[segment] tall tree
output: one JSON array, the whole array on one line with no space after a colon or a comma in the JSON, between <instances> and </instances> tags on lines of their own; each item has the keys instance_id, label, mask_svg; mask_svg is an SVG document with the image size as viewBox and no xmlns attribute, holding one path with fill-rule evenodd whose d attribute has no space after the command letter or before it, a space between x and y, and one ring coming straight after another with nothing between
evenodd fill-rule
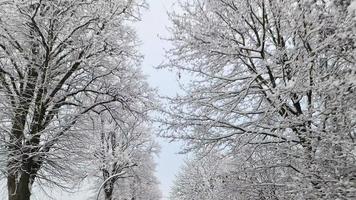
<instances>
[{"instance_id":1,"label":"tall tree","mask_svg":"<svg viewBox=\"0 0 356 200\"><path fill-rule=\"evenodd\" d=\"M145 4L139 0L55 0L51 1L43 0L30 1L16 0L12 1L0 0L0 95L2 112L0 114L0 142L2 163L6 163L1 170L7 179L8 193L9 200L29 200L34 182L49 181L58 184L68 181L72 176L71 169L75 169L76 162L70 160L77 157L76 152L80 148L81 138L85 137L90 123L89 117L91 113L112 112L116 109L129 110L137 115L142 110L138 110L132 105L143 104L149 107L148 89L146 84L140 82L142 78L135 66L139 63L140 57L136 51L136 37L134 31L128 25L130 21L137 20L140 8Z\"/></svg>"},{"instance_id":2,"label":"tall tree","mask_svg":"<svg viewBox=\"0 0 356 200\"><path fill-rule=\"evenodd\" d=\"M355 196L356 157L355 152L355 81L356 77L355 64L355 12L350 8L351 1L323 0L279 0L275 1L263 0L207 0L184 1L180 2L182 12L170 14L173 22L171 40L174 47L168 52L169 62L163 66L177 70L182 76L187 75L191 81L183 87L185 93L171 100L172 105L164 110L162 136L186 141L186 150L196 150L208 152L212 149L218 149L222 152L235 154L247 159L245 163L251 163L250 168L242 166L236 170L251 177L251 170L267 175L277 170L277 176L273 179L256 179L259 186L267 184L282 187L284 192L277 194L278 199L346 199Z\"/></svg>"}]
</instances>

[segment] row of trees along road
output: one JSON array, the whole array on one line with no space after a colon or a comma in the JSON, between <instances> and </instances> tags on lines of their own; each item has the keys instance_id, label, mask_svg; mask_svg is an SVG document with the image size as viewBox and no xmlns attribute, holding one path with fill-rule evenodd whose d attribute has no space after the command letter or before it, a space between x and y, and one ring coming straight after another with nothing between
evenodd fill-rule
<instances>
[{"instance_id":1,"label":"row of trees along road","mask_svg":"<svg viewBox=\"0 0 356 200\"><path fill-rule=\"evenodd\" d=\"M138 67L142 59L136 50L137 40L134 30L128 25L139 19L139 11L146 4L139 0L38 0L34 1L20 0L0 0L0 173L0 178L7 180L8 200L29 200L33 186L71 188L73 184L86 177L97 177L102 181L115 174L121 174L106 182L100 197L108 200L115 199L159 199L159 193L154 175L153 155L158 149L150 134L148 122L148 113L154 106L153 92L147 85ZM119 185L121 192L113 189Z\"/></svg>"},{"instance_id":2,"label":"row of trees along road","mask_svg":"<svg viewBox=\"0 0 356 200\"><path fill-rule=\"evenodd\" d=\"M356 69L355 64L356 46L356 2L348 0L180 0L179 12L171 12L171 37L167 39L172 42L173 47L167 54L169 61L161 66L178 71L183 81L188 79L189 83L182 83L183 93L174 98L170 98L169 103L163 111L161 135L170 139L184 141L186 152L193 152L193 159L189 160L178 177L171 196L176 200L259 199L279 200L286 199L352 199L356 197L356 151L355 147L356 127Z\"/></svg>"},{"instance_id":3,"label":"row of trees along road","mask_svg":"<svg viewBox=\"0 0 356 200\"><path fill-rule=\"evenodd\" d=\"M355 87L356 82L355 61L355 0L180 0L179 12L170 14L173 24L171 28L173 48L168 53L168 62L162 66L175 70L182 76L188 76L190 81L182 84L184 92L169 101L168 105L162 109L161 135L170 139L185 141L185 152L192 152L197 158L187 162L174 187L172 195L174 199L351 199L356 196L355 112L356 108ZM154 93L146 84L138 66L142 58L136 51L136 36L129 24L138 19L140 9L146 5L139 0L56 0L50 1L0 0L0 163L1 177L7 179L8 200L29 200L33 186L55 186L71 188L70 184L89 177L107 180L99 197L106 199L160 199L154 174L153 154L158 150L150 134L148 114L154 107Z\"/></svg>"}]
</instances>

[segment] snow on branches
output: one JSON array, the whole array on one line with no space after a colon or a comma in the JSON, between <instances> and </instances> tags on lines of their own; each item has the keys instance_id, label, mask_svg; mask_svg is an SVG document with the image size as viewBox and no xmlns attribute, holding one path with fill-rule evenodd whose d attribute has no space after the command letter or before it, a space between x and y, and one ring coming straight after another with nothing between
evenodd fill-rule
<instances>
[{"instance_id":1,"label":"snow on branches","mask_svg":"<svg viewBox=\"0 0 356 200\"><path fill-rule=\"evenodd\" d=\"M49 183L65 187L69 181L79 179L74 174L81 175L76 171L83 166L83 144L92 130L93 117L105 116L104 121L119 122L134 118L145 121L148 113L154 106L152 96L153 92L146 83L138 67L142 58L137 51L137 39L134 31L128 22L136 21L139 17L139 10L145 5L143 1L129 0L118 1L104 0L78 0L30 1L17 0L13 1L0 1L0 103L1 108L0 119L0 154L2 175L7 178L9 200L26 200L30 198L33 183Z\"/></svg>"},{"instance_id":2,"label":"snow on branches","mask_svg":"<svg viewBox=\"0 0 356 200\"><path fill-rule=\"evenodd\" d=\"M183 12L171 13L172 25L171 29L173 47L167 54L169 61L162 66L176 70L192 79L189 83L184 85L184 94L171 99L163 113L161 135L176 140L186 141L186 150L193 150L206 153L216 150L242 158L234 171L254 177L248 185L284 185L276 191L272 199L342 199L356 197L356 187L355 113L356 107L355 89L356 79L355 63L356 47L355 13L350 9L351 1L339 1L279 0L275 1L263 0L254 1L246 0L183 1L179 2ZM264 179L265 175L273 178ZM251 199L246 196L240 199Z\"/></svg>"}]
</instances>

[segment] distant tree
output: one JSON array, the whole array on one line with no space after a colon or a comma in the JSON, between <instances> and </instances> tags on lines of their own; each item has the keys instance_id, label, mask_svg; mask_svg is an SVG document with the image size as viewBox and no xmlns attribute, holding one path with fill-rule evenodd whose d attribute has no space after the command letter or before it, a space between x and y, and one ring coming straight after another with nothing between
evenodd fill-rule
<instances>
[{"instance_id":1,"label":"distant tree","mask_svg":"<svg viewBox=\"0 0 356 200\"><path fill-rule=\"evenodd\" d=\"M141 155L137 155L137 160L139 160L137 166L133 168L128 172L129 178L124 179L117 183L117 188L114 193L115 198L118 200L156 200L161 199L162 195L159 187L159 183L155 175L156 165L153 159L153 155L149 155L150 150L146 148L146 152L142 151Z\"/></svg>"},{"instance_id":2,"label":"distant tree","mask_svg":"<svg viewBox=\"0 0 356 200\"><path fill-rule=\"evenodd\" d=\"M140 115L143 110L139 108L151 109L150 90L144 82L142 76L137 68L141 58L136 49L136 35L128 23L137 20L140 8L145 4L139 0L124 0L120 1L104 0L58 0L48 1L0 0L0 99L1 105L0 120L0 135L1 171L7 180L8 194L8 200L29 200L34 182L41 183L49 182L58 186L64 186L71 180L77 178L72 171L82 167L80 153L83 145L82 141L90 130L90 116L94 113L99 114L105 112L113 113L128 109L132 115Z\"/></svg>"},{"instance_id":3,"label":"distant tree","mask_svg":"<svg viewBox=\"0 0 356 200\"><path fill-rule=\"evenodd\" d=\"M227 185L230 183L235 184L234 182L230 182L229 177L229 171L230 170L229 164L231 164L229 159L223 158L216 153L213 153L203 157L196 155L192 158L186 160L184 165L181 170L178 174L172 188L171 197L172 200L212 200L235 199L237 198L236 193L232 190L227 190Z\"/></svg>"},{"instance_id":4,"label":"distant tree","mask_svg":"<svg viewBox=\"0 0 356 200\"><path fill-rule=\"evenodd\" d=\"M233 154L241 159L235 170L248 181L243 184L247 187L263 188L260 199L349 199L355 196L356 187L355 112L356 108L355 87L356 74L355 67L356 44L355 13L350 6L352 1L322 0L272 0L243 0L187 1L183 0L179 3L183 12L171 13L173 26L171 27L173 48L168 52L169 63L162 66L176 70L183 76L187 75L191 81L183 86L184 94L171 98L162 118L162 136L177 140L186 141L186 151L194 150L208 152L214 149L226 154ZM261 187L266 185L275 186L277 192L274 197L268 198L270 187ZM255 199L245 196L240 199ZM245 191L244 195L254 194Z\"/></svg>"},{"instance_id":5,"label":"distant tree","mask_svg":"<svg viewBox=\"0 0 356 200\"><path fill-rule=\"evenodd\" d=\"M190 199L205 200L210 200L241 199L245 200L264 199L290 199L290 197L282 196L286 186L282 184L276 184L275 179L280 178L280 174L281 170L277 170L273 168L279 165L268 161L269 152L264 150L262 152L254 153L254 158L245 158L250 155L248 152L237 152L239 156L230 155L228 156L221 153L214 152L204 155L194 154L192 158L188 159L177 176L172 189L171 198L174 200L186 200Z\"/></svg>"},{"instance_id":6,"label":"distant tree","mask_svg":"<svg viewBox=\"0 0 356 200\"><path fill-rule=\"evenodd\" d=\"M88 137L87 146L88 164L92 174L99 180L99 186L103 182L101 195L106 200L124 200L143 199L152 200L159 199L160 195L156 178L154 174L155 168L153 157L158 152L159 147L152 138L151 132L148 127L142 119L131 117L125 113L121 113L120 120L111 121L103 120L99 123L97 127L93 127L93 134ZM101 119L107 119L104 115ZM97 193L97 186L95 190ZM100 134L95 133L100 132Z\"/></svg>"}]
</instances>

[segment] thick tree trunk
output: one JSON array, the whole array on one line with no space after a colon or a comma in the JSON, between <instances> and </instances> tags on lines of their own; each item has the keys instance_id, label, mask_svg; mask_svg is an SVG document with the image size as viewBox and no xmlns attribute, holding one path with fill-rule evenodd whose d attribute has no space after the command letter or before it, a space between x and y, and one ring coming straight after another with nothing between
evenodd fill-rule
<instances>
[{"instance_id":1,"label":"thick tree trunk","mask_svg":"<svg viewBox=\"0 0 356 200\"><path fill-rule=\"evenodd\" d=\"M21 142L15 142L17 146L13 145L10 146L11 152L9 156L9 162L7 166L7 170L8 174L7 178L8 194L8 200L30 200L31 193L31 189L38 172L40 170L42 163L41 161L34 161L32 157L27 156L35 153L36 149L34 148L19 148ZM33 147L34 146L38 145L38 141L37 143L32 142Z\"/></svg>"},{"instance_id":2,"label":"thick tree trunk","mask_svg":"<svg viewBox=\"0 0 356 200\"><path fill-rule=\"evenodd\" d=\"M22 172L18 181L16 181L16 176L13 174L9 175L7 179L8 191L8 200L30 200L32 183L30 176L28 173Z\"/></svg>"}]
</instances>

